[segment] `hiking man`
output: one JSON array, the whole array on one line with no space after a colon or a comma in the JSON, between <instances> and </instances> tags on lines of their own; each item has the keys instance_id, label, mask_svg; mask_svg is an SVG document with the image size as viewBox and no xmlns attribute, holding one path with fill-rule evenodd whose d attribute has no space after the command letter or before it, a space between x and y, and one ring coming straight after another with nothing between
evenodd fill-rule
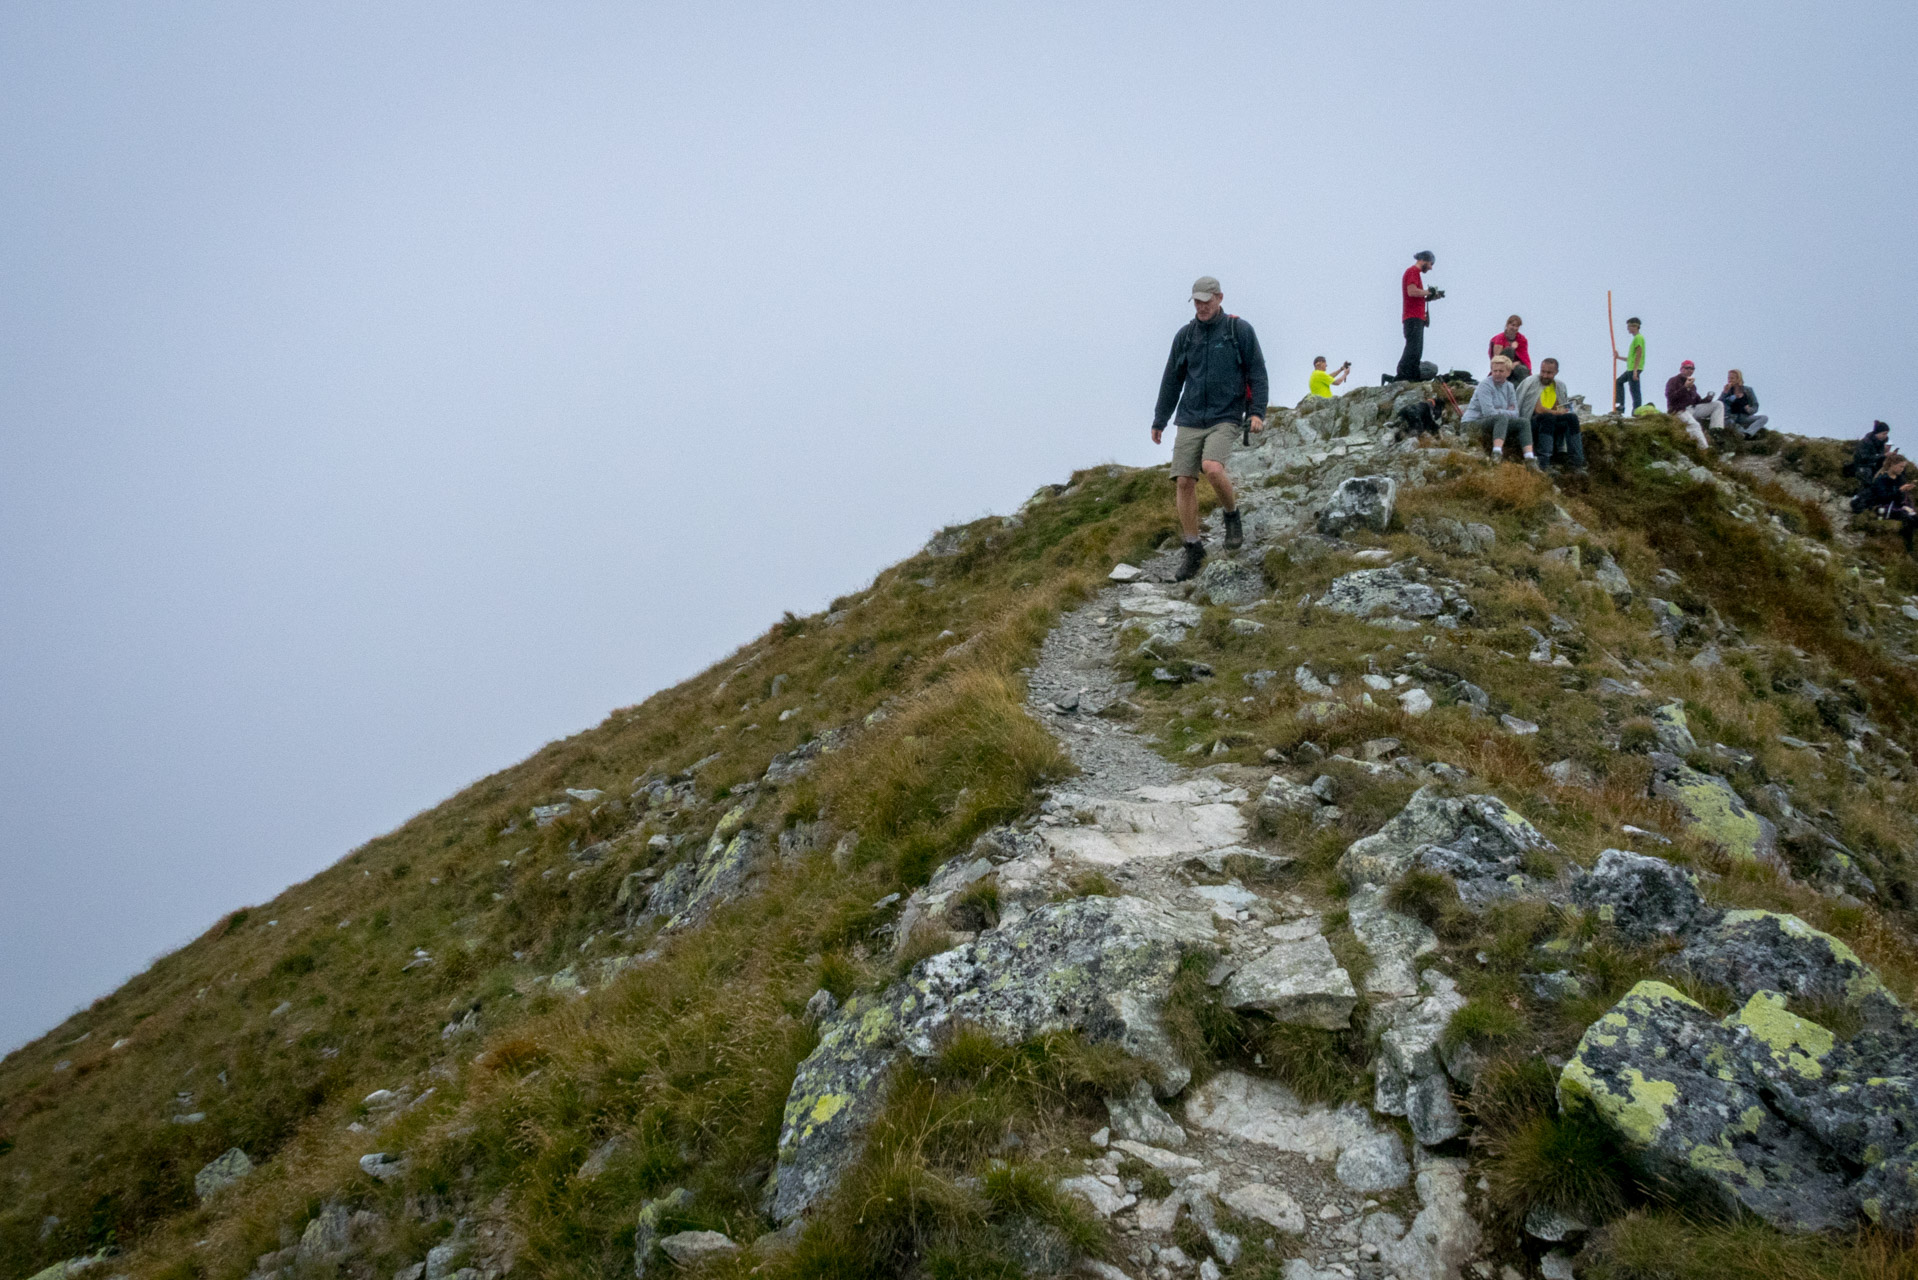
<instances>
[{"instance_id":1,"label":"hiking man","mask_svg":"<svg viewBox=\"0 0 1918 1280\"><path fill-rule=\"evenodd\" d=\"M1645 362L1645 344L1640 332L1642 323L1638 317L1629 317L1626 323L1630 339L1625 357L1625 369L1615 378L1615 412L1623 414L1626 389L1629 386L1634 413L1642 405L1641 388L1641 377Z\"/></svg>"},{"instance_id":2,"label":"hiking man","mask_svg":"<svg viewBox=\"0 0 1918 1280\"><path fill-rule=\"evenodd\" d=\"M1524 380L1518 391L1520 414L1531 419L1537 458L1542 466L1554 466L1555 452L1564 454L1564 465L1580 473L1586 471L1581 426L1569 393L1558 379L1558 360L1546 357L1540 364L1538 374Z\"/></svg>"},{"instance_id":3,"label":"hiking man","mask_svg":"<svg viewBox=\"0 0 1918 1280\"><path fill-rule=\"evenodd\" d=\"M1508 381L1513 364L1508 357L1502 355L1492 359L1490 377L1479 382L1462 415L1462 422L1484 422L1491 433L1491 451L1495 457L1502 457L1503 446L1508 434L1517 439L1522 448L1525 465L1539 469L1535 458L1529 421L1520 414L1516 387Z\"/></svg>"},{"instance_id":4,"label":"hiking man","mask_svg":"<svg viewBox=\"0 0 1918 1280\"><path fill-rule=\"evenodd\" d=\"M1843 468L1842 473L1858 480L1861 486L1867 484L1883 464L1888 451L1889 425L1881 421L1875 421L1871 430L1856 443L1852 460Z\"/></svg>"},{"instance_id":5,"label":"hiking man","mask_svg":"<svg viewBox=\"0 0 1918 1280\"><path fill-rule=\"evenodd\" d=\"M1327 372L1328 361L1326 356L1314 357L1313 371L1309 379L1309 394L1314 397L1330 399L1333 395L1333 388L1344 383L1349 374L1352 362L1347 361L1335 372Z\"/></svg>"},{"instance_id":6,"label":"hiking man","mask_svg":"<svg viewBox=\"0 0 1918 1280\"><path fill-rule=\"evenodd\" d=\"M1698 418L1698 411L1703 410L1706 414L1711 430L1722 434L1725 426L1725 405L1712 396L1699 394L1694 379L1695 363L1689 359L1681 363L1680 372L1667 381L1665 392L1668 414L1680 420L1688 434L1701 449L1710 453L1711 442Z\"/></svg>"},{"instance_id":7,"label":"hiking man","mask_svg":"<svg viewBox=\"0 0 1918 1280\"><path fill-rule=\"evenodd\" d=\"M1413 265L1403 273L1401 289L1402 317L1405 345L1396 373L1397 381L1420 381L1423 350L1423 333L1429 322L1427 302L1444 296L1442 290L1428 289L1423 282L1423 275L1435 266L1435 255L1429 250L1416 253Z\"/></svg>"},{"instance_id":8,"label":"hiking man","mask_svg":"<svg viewBox=\"0 0 1918 1280\"><path fill-rule=\"evenodd\" d=\"M1513 377L1523 380L1533 374L1526 337L1520 331L1523 319L1515 314L1509 317L1503 329L1491 339L1488 345L1488 359L1504 355L1514 364Z\"/></svg>"},{"instance_id":9,"label":"hiking man","mask_svg":"<svg viewBox=\"0 0 1918 1280\"><path fill-rule=\"evenodd\" d=\"M1172 462L1177 511L1184 541L1184 558L1175 580L1184 581L1196 576L1205 553L1199 525L1197 480L1203 474L1224 508L1224 547L1235 550L1243 544L1242 520L1225 466L1242 427L1261 432L1269 388L1265 363L1254 331L1247 322L1222 312L1223 291L1217 278L1202 276L1193 283L1191 294L1195 318L1176 333L1161 384L1151 430L1152 442L1161 444L1164 428L1177 406L1177 429Z\"/></svg>"}]
</instances>

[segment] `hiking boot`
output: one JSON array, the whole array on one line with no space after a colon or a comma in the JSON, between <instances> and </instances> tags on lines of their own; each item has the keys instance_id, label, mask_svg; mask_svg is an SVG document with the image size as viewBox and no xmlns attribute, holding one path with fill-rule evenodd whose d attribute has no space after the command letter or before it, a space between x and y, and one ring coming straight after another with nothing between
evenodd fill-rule
<instances>
[{"instance_id":1,"label":"hiking boot","mask_svg":"<svg viewBox=\"0 0 1918 1280\"><path fill-rule=\"evenodd\" d=\"M1243 544L1242 514L1237 510L1224 512L1224 547L1228 550L1238 550Z\"/></svg>"},{"instance_id":2,"label":"hiking boot","mask_svg":"<svg viewBox=\"0 0 1918 1280\"><path fill-rule=\"evenodd\" d=\"M1527 457L1522 460L1524 466L1536 472L1542 472L1544 469L1535 457Z\"/></svg>"},{"instance_id":3,"label":"hiking boot","mask_svg":"<svg viewBox=\"0 0 1918 1280\"><path fill-rule=\"evenodd\" d=\"M1175 575L1175 581L1187 581L1196 576L1206 554L1203 542L1185 542L1184 547L1184 558L1180 568Z\"/></svg>"}]
</instances>

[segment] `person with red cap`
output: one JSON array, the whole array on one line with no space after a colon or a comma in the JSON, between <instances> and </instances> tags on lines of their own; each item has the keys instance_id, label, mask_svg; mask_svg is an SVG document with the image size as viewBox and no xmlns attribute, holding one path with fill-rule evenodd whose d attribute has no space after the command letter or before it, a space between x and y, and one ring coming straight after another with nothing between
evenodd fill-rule
<instances>
[{"instance_id":1,"label":"person with red cap","mask_svg":"<svg viewBox=\"0 0 1918 1280\"><path fill-rule=\"evenodd\" d=\"M1695 362L1686 359L1681 365L1679 373L1668 380L1665 390L1667 413L1684 423L1687 433L1702 450L1710 452L1711 443L1704 426L1697 415L1702 411L1707 415L1710 431L1722 434L1725 428L1725 405L1709 394L1700 396L1695 383Z\"/></svg>"}]
</instances>

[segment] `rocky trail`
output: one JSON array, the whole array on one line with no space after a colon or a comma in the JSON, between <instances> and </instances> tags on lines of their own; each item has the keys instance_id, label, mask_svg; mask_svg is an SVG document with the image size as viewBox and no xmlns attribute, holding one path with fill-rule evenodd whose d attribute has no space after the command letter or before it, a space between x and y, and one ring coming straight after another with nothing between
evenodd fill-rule
<instances>
[{"instance_id":1,"label":"rocky trail","mask_svg":"<svg viewBox=\"0 0 1918 1280\"><path fill-rule=\"evenodd\" d=\"M1219 1225L1215 1201L1270 1247L1298 1254L1287 1280L1328 1276L1410 1280L1451 1275L1474 1250L1479 1234L1465 1207L1464 1162L1417 1153L1417 1185L1402 1136L1360 1107L1307 1104L1276 1082L1227 1070L1189 1092L1175 1118L1143 1087L1130 1099L1108 1101L1112 1125L1089 1138L1108 1149L1066 1184L1117 1225L1138 1276L1219 1275L1216 1262L1191 1260L1171 1237L1182 1211L1200 1225L1219 1260L1234 1262L1248 1243ZM1159 585L1144 581L1110 589L1060 621L1029 678L1030 708L1057 733L1082 773L1046 800L1039 833L1055 875L1073 866L1110 874L1126 893L1175 913L1208 913L1223 957L1209 979L1225 986L1229 1003L1333 1027L1349 1019L1357 993L1323 938L1323 904L1225 873L1242 868L1255 872L1289 861L1282 851L1260 848L1239 808L1249 793L1220 778L1171 765L1123 721L1100 717L1132 689L1113 669L1119 629L1128 618L1179 619L1181 602ZM1173 1192L1154 1199L1127 1169L1141 1162L1166 1176Z\"/></svg>"}]
</instances>

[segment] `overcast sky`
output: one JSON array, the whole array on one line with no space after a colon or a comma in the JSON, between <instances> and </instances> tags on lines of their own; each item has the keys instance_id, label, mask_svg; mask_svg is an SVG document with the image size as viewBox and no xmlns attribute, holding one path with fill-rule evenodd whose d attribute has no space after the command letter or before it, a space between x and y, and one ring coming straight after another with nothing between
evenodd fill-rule
<instances>
[{"instance_id":1,"label":"overcast sky","mask_svg":"<svg viewBox=\"0 0 1918 1280\"><path fill-rule=\"evenodd\" d=\"M1592 5L1086 6L25 3L0 5L0 800L0 1048L23 1042L239 905L262 900L476 778L698 670L777 619L861 586L943 524L1014 507L1037 486L1099 461L1162 462L1146 433L1158 375L1193 277L1210 272L1263 340L1277 400L1296 401L1316 353L1374 383L1398 355L1397 278L1418 248L1439 255L1429 358L1473 369L1509 311L1574 390L1609 402L1605 290L1647 321L1651 391L1688 356L1712 387L1739 364L1782 429L1850 437L1883 416L1909 441L1913 326L1913 5Z\"/></svg>"}]
</instances>

